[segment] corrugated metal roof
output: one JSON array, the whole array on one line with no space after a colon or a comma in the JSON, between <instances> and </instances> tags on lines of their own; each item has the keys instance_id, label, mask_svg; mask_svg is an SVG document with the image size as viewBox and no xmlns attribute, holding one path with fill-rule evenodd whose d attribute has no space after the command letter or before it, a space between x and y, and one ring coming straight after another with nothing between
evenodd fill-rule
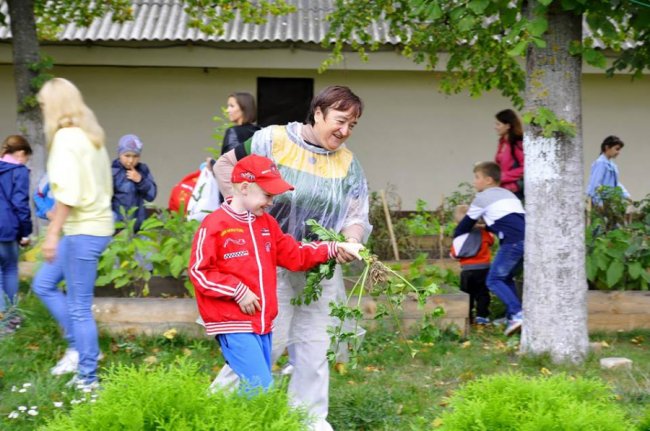
<instances>
[{"instance_id":1,"label":"corrugated metal roof","mask_svg":"<svg viewBox=\"0 0 650 431\"><path fill-rule=\"evenodd\" d=\"M285 16L270 16L265 24L257 25L243 22L238 12L235 19L225 26L223 35L207 35L187 25L189 20L181 0L133 0L134 19L121 24L112 22L110 14L96 20L88 27L79 27L74 24L67 25L59 35L59 41L78 42L101 42L166 41L218 42L299 42L320 44L326 34L328 26L326 16L334 9L333 0L286 0L297 8L296 12ZM376 24L372 26L373 38L381 43L392 44L396 43L396 39L387 37L387 25ZM10 28L0 26L0 40L11 38ZM7 3L0 1L0 10L7 15Z\"/></svg>"},{"instance_id":2,"label":"corrugated metal roof","mask_svg":"<svg viewBox=\"0 0 650 431\"><path fill-rule=\"evenodd\" d=\"M133 0L134 19L121 24L113 22L110 14L96 20L88 27L79 27L74 24L67 25L59 35L59 40L66 42L159 42L164 41L187 42L238 42L242 43L261 42L298 42L320 44L328 30L327 16L334 8L333 0L287 0L287 3L296 7L296 12L283 16L269 16L265 24L257 25L243 22L238 11L234 20L225 25L223 35L207 35L194 28L187 27L189 19L181 0ZM399 43L399 39L388 36L388 25L382 22L376 22L369 26L373 40L383 44L393 45ZM0 40L6 40L12 37L8 26L0 26ZM0 0L0 11L8 17L8 5L4 0ZM585 21L583 28L585 37L594 36ZM596 36L595 47L603 48L604 44ZM629 48L637 44L625 42L622 47Z\"/></svg>"}]
</instances>

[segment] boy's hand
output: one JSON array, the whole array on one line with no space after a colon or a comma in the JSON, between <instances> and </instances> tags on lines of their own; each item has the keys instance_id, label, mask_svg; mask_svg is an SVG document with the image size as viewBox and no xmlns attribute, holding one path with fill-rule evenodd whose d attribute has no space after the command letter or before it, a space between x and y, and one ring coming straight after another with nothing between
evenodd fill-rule
<instances>
[{"instance_id":1,"label":"boy's hand","mask_svg":"<svg viewBox=\"0 0 650 431\"><path fill-rule=\"evenodd\" d=\"M344 263L349 262L355 259L362 260L362 258L359 253L359 251L365 248L363 244L358 243L346 242L338 242L337 245L337 261L340 263Z\"/></svg>"},{"instance_id":2,"label":"boy's hand","mask_svg":"<svg viewBox=\"0 0 650 431\"><path fill-rule=\"evenodd\" d=\"M140 173L135 169L128 169L126 172L126 178L136 183L139 183L142 179L142 177Z\"/></svg>"},{"instance_id":3,"label":"boy's hand","mask_svg":"<svg viewBox=\"0 0 650 431\"><path fill-rule=\"evenodd\" d=\"M256 310L261 311L261 306L259 301L259 297L255 295L252 291L248 290L241 299L238 303L242 312L246 314L251 315L255 314Z\"/></svg>"}]
</instances>

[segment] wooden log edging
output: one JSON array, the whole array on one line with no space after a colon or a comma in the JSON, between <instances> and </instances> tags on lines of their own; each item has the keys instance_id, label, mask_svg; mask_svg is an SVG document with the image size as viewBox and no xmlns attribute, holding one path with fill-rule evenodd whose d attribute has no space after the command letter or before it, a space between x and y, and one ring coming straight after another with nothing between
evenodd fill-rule
<instances>
[{"instance_id":1,"label":"wooden log edging","mask_svg":"<svg viewBox=\"0 0 650 431\"><path fill-rule=\"evenodd\" d=\"M95 297L92 309L99 328L111 334L132 334L159 335L170 329L175 329L188 335L199 336L206 334L201 326L195 322L199 315L195 298L129 298Z\"/></svg>"},{"instance_id":2,"label":"wooden log edging","mask_svg":"<svg viewBox=\"0 0 650 431\"><path fill-rule=\"evenodd\" d=\"M101 328L111 333L128 333L158 335L171 328L196 336L203 336L203 330L195 321L198 315L195 299L188 298L95 298L94 313ZM612 292L588 291L588 331L627 331L635 329L650 329L650 292L634 291L616 291ZM435 295L429 300L424 310L429 312L439 305L446 309L446 314L440 321L443 326L456 325L464 334L467 330L468 299L465 293ZM422 310L418 309L416 300L408 300L404 305L404 311L401 324L407 329L418 323L422 317ZM364 297L361 302L365 320L364 326L370 328L375 323L372 319L377 304L371 297Z\"/></svg>"},{"instance_id":3,"label":"wooden log edging","mask_svg":"<svg viewBox=\"0 0 650 431\"><path fill-rule=\"evenodd\" d=\"M193 336L200 336L204 335L203 328L195 322L199 315L195 299L191 298L127 298L98 297L94 299L93 311L100 328L112 334L135 334L158 335L172 328ZM445 316L439 320L442 327L456 326L465 336L468 329L468 296L464 293L435 295L429 299L423 311L431 312L438 306L442 306L446 311ZM401 324L407 331L422 320L423 310L418 309L416 299L407 299L404 304ZM369 328L373 327L376 322L373 318L377 305L374 299L365 296L362 300L362 309L364 313L364 327Z\"/></svg>"},{"instance_id":4,"label":"wooden log edging","mask_svg":"<svg viewBox=\"0 0 650 431\"><path fill-rule=\"evenodd\" d=\"M635 329L650 329L650 292L646 291L613 291L609 292L601 291L588 291L588 325L589 331L619 331L617 330L629 331Z\"/></svg>"}]
</instances>

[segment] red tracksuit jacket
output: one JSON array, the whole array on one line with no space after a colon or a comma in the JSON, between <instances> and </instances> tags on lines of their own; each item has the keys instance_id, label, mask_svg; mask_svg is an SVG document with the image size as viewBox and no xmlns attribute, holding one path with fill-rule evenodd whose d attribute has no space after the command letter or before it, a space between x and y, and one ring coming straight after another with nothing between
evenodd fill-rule
<instances>
[{"instance_id":1,"label":"red tracksuit jacket","mask_svg":"<svg viewBox=\"0 0 650 431\"><path fill-rule=\"evenodd\" d=\"M272 322L278 311L276 281L276 267L281 266L293 271L304 271L335 256L336 242L299 243L291 236L282 232L276 220L268 214L258 217L248 213L236 213L226 203L206 217L194 237L189 267L189 276L195 288L195 294L200 314L204 321L207 334L246 333L266 334L272 330ZM251 316L243 313L237 303L249 289L260 298L261 310Z\"/></svg>"}]
</instances>

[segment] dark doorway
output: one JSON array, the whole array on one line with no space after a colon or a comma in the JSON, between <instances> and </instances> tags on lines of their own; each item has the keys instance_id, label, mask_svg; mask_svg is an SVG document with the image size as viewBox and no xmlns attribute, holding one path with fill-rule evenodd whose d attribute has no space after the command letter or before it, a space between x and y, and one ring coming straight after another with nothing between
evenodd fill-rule
<instances>
[{"instance_id":1,"label":"dark doorway","mask_svg":"<svg viewBox=\"0 0 650 431\"><path fill-rule=\"evenodd\" d=\"M314 83L312 78L257 78L258 124L262 126L275 125L282 125L294 121L304 122L306 117L313 94Z\"/></svg>"}]
</instances>

